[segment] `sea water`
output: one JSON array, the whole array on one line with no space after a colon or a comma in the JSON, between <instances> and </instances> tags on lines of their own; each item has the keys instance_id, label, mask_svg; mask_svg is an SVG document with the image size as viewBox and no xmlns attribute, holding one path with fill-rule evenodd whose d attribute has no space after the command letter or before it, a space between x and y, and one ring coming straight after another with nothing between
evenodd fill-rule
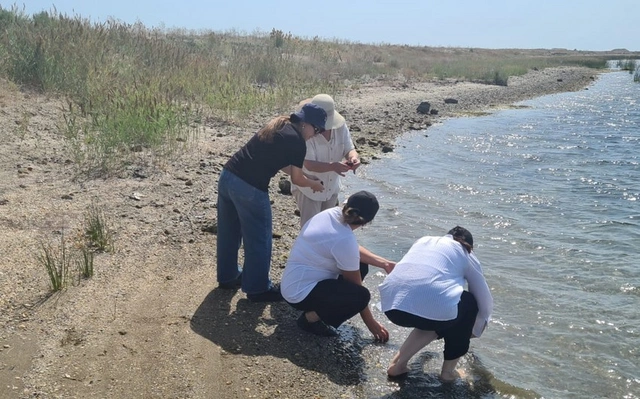
<instances>
[{"instance_id":1,"label":"sea water","mask_svg":"<svg viewBox=\"0 0 640 399\"><path fill-rule=\"evenodd\" d=\"M410 330L392 325L374 305L374 315L388 327L392 337L387 345L372 345L365 348L367 375L358 396L386 398L450 397L505 398L640 398L640 87L627 72L603 73L587 90L546 96L521 103L516 109L501 110L484 117L450 119L427 130L408 132L398 139L395 151L359 169L357 178L344 178L344 194L364 188L376 194L382 207L372 224L356 231L361 244L389 259L398 261L416 239L424 235L442 235L457 224L472 231L476 250L495 301L493 318L483 337L472 340L470 352L459 364L467 376L453 385L441 384L437 378L442 359L442 342L433 343L412 360L410 377L401 384L385 380L387 364ZM377 287L385 275L375 270L365 282L372 292L372 304L379 302ZM353 319L365 337L369 334L361 321Z\"/></svg>"}]
</instances>

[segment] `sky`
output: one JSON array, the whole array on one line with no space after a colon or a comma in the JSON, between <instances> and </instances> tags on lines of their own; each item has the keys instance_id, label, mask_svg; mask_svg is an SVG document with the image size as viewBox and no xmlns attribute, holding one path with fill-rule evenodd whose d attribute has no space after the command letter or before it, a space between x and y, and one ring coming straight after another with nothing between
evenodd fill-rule
<instances>
[{"instance_id":1,"label":"sky","mask_svg":"<svg viewBox=\"0 0 640 399\"><path fill-rule=\"evenodd\" d=\"M103 22L111 18L130 24L140 22L149 28L182 28L195 31L227 32L233 30L240 33L270 32L273 28L304 38L336 39L369 44L399 44L442 47L507 48L556 48L601 51L623 48L640 52L640 0L446 0L442 1L422 0L230 0L38 0L19 2L0 0L1 8L10 9L14 6L29 15L54 9L70 17L79 16L94 22Z\"/></svg>"}]
</instances>

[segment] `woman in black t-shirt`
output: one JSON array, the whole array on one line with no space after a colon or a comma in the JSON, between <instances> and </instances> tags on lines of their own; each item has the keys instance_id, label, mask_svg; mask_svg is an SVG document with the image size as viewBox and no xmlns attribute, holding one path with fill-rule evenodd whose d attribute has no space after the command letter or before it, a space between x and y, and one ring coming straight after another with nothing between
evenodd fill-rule
<instances>
[{"instance_id":1,"label":"woman in black t-shirt","mask_svg":"<svg viewBox=\"0 0 640 399\"><path fill-rule=\"evenodd\" d=\"M282 300L279 286L272 284L269 277L272 243L272 216L268 188L271 178L280 170L286 170L290 175L293 183L302 187L309 187L315 192L323 190L322 182L306 176L302 170L306 149L305 141L320 132L324 131L327 114L323 109L314 104L307 104L297 113L272 119L261 129L225 164L218 183L217 220L218 224L217 241L217 280L221 288L236 288L240 286L250 300L255 302L276 301ZM244 244L244 266L240 269L238 263L238 252L241 244Z\"/></svg>"}]
</instances>

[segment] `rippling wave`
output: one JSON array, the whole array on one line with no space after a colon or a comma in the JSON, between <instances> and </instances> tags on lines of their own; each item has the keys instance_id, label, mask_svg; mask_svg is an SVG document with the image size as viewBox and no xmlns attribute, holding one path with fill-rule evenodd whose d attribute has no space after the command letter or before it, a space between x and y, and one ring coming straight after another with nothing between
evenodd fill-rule
<instances>
[{"instance_id":1,"label":"rippling wave","mask_svg":"<svg viewBox=\"0 0 640 399\"><path fill-rule=\"evenodd\" d=\"M472 343L472 355L462 367L472 376L447 392L435 379L442 357L437 348L427 347L406 385L399 387L371 378L364 390L386 398L432 397L489 398L636 398L640 397L639 357L640 327L640 266L638 260L640 237L640 107L640 86L623 73L605 74L587 91L549 96L526 102L527 108L505 110L485 117L453 119L432 127L427 138L423 132L407 133L394 153L361 169L360 179L346 179L347 191L365 188L378 194L382 209L373 224L358 231L361 243L384 256L398 260L418 237L428 234L443 234L457 223L471 229L477 243L475 247L495 296L495 316L486 335ZM388 347L377 352L384 364L392 355L392 346L401 344L408 331L398 329ZM367 283L376 301L376 286L383 277L375 274Z\"/></svg>"}]
</instances>

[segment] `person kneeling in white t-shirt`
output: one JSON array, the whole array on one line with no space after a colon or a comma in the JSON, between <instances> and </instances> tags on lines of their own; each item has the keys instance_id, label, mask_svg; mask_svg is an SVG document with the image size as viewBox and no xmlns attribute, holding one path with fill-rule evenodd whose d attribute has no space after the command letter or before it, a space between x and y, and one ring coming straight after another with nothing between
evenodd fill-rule
<instances>
[{"instance_id":1,"label":"person kneeling in white t-shirt","mask_svg":"<svg viewBox=\"0 0 640 399\"><path fill-rule=\"evenodd\" d=\"M365 324L376 340L386 342L389 338L389 333L382 324L375 320L369 308L370 291L361 284L370 264L382 268L388 273L393 269L395 263L372 253L357 243L354 230L372 221L380 207L374 195L366 191L360 191L350 196L344 206L331 208L317 214L306 223L293 245L281 282L281 292L285 300L294 308L303 311L297 322L298 326L305 331L322 336L337 336L336 328L359 312Z\"/></svg>"}]
</instances>

